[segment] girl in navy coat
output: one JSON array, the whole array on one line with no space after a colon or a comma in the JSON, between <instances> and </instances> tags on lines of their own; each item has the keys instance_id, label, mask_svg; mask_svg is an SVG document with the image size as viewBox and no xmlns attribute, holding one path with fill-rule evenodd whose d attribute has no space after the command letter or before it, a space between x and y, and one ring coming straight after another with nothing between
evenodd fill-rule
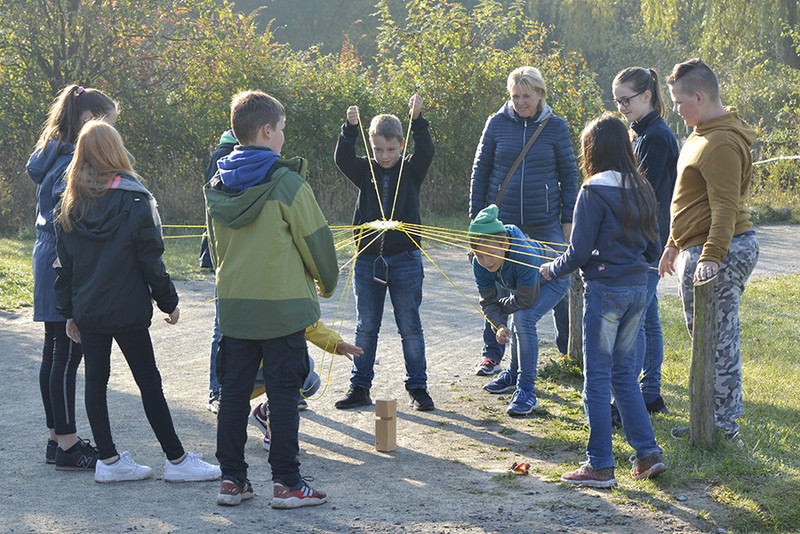
<instances>
[{"instance_id":1,"label":"girl in navy coat","mask_svg":"<svg viewBox=\"0 0 800 534\"><path fill-rule=\"evenodd\" d=\"M669 235L670 205L677 175L679 148L674 134L664 120L667 110L662 94L658 75L655 70L638 67L630 67L618 73L613 82L614 99L618 109L631 124L632 145L640 173L650 182L656 197L661 247L665 246ZM667 411L661 393L661 368L663 361L663 336L659 318L657 288L660 278L656 269L651 269L648 276L648 291L644 322L637 341L638 366L642 371L640 386L648 412L654 413ZM657 267L657 261L652 266Z\"/></svg>"},{"instance_id":2,"label":"girl in navy coat","mask_svg":"<svg viewBox=\"0 0 800 534\"><path fill-rule=\"evenodd\" d=\"M70 85L63 89L52 104L47 121L26 167L31 178L37 185L37 197L36 240L33 251L34 297L34 321L44 322L45 334L42 362L39 375L40 388L50 437L47 443L45 459L48 464L55 464L56 470L94 469L98 454L87 440L80 440L76 433L75 410L75 386L77 369L82 358L81 345L70 341L65 332L66 319L58 312L54 288L56 276L53 264L56 259L56 238L53 224L54 210L64 189L64 171L72 160L75 142L84 123L92 119L100 119L113 124L117 116L117 107L114 101L99 90Z\"/></svg>"},{"instance_id":3,"label":"girl in navy coat","mask_svg":"<svg viewBox=\"0 0 800 534\"><path fill-rule=\"evenodd\" d=\"M606 114L588 124L581 135L583 169L586 177L576 201L573 232L568 250L554 261L543 264L539 270L545 279L561 277L579 268L585 284L583 327L584 333L584 405L590 431L586 461L578 470L561 475L564 482L597 487L615 486L610 399L612 390L617 401L627 442L637 451L631 475L636 479L653 477L666 470L637 382L636 338L641 327L646 300L649 264L660 256L655 200L651 186L637 171L626 128L620 120L610 114Z\"/></svg>"}]
</instances>

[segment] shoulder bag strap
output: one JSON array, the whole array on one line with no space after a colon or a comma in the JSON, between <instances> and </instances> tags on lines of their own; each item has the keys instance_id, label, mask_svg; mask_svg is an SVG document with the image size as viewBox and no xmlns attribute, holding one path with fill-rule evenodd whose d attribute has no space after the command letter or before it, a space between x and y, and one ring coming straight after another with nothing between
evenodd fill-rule
<instances>
[{"instance_id":1,"label":"shoulder bag strap","mask_svg":"<svg viewBox=\"0 0 800 534\"><path fill-rule=\"evenodd\" d=\"M523 148L510 169L504 181L494 202L495 205L500 206L500 201L507 186L512 176L531 147L534 142L550 119L552 117L548 117L542 121L537 129Z\"/></svg>"}]
</instances>

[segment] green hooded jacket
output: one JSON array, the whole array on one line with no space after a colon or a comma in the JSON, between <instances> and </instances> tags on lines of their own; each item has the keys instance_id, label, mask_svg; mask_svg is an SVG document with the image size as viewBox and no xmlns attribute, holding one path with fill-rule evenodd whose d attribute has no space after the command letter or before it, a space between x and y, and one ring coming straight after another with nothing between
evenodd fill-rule
<instances>
[{"instance_id":1,"label":"green hooded jacket","mask_svg":"<svg viewBox=\"0 0 800 534\"><path fill-rule=\"evenodd\" d=\"M218 316L221 334L234 338L256 340L277 338L305 329L319 319L320 311L317 296L317 284L323 297L331 297L336 287L338 276L338 263L331 232L310 187L304 179L308 165L300 157L290 160L278 160L279 167L268 182L250 187L237 193L231 193L216 189L210 183L204 187L209 245L216 274L219 311Z\"/></svg>"}]
</instances>

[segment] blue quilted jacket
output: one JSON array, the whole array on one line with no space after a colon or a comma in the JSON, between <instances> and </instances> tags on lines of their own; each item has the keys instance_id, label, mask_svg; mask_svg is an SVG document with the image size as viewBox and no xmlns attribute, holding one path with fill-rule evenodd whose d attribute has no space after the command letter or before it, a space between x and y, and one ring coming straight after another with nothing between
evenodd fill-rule
<instances>
[{"instance_id":1,"label":"blue quilted jacket","mask_svg":"<svg viewBox=\"0 0 800 534\"><path fill-rule=\"evenodd\" d=\"M476 153L472 170L469 218L474 219L480 210L493 203L508 172L524 146L545 118L551 118L511 178L499 205L499 219L506 224L513 224L522 228L532 225L540 225L555 220L565 224L571 222L578 189L576 162L566 121L562 118L554 115L549 105L532 118L524 119L515 112L509 101L500 110L487 119Z\"/></svg>"}]
</instances>

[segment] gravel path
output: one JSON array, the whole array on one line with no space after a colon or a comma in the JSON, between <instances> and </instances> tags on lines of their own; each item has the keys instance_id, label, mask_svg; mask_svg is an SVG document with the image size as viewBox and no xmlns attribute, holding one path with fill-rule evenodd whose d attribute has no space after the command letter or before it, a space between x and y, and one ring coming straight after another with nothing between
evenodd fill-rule
<instances>
[{"instance_id":1,"label":"gravel path","mask_svg":"<svg viewBox=\"0 0 800 534\"><path fill-rule=\"evenodd\" d=\"M573 460L581 453L567 442L553 450L539 448L538 416L513 420L499 413L507 399L487 396L479 390L484 381L472 374L481 347L479 315L431 265L427 265L423 309L430 389L438 410L426 413L409 411L402 385L403 369L398 336L387 306L372 398L398 398L398 449L388 454L374 450L374 407L351 411L335 411L332 403L346 390L349 367L343 358L333 360L328 388L303 414L301 425L301 461L303 474L316 476L315 485L329 493L328 505L293 511L270 510L267 500L272 496L269 469L256 429L250 428L246 452L257 497L232 509L214 505L218 483L168 484L162 481L164 457L146 422L135 385L121 355L114 352L108 396L113 431L119 450L130 450L135 459L154 468L153 480L113 485L95 485L89 472L57 472L44 463L45 428L37 382L43 328L31 321L31 308L12 313L0 312L4 417L0 419L0 459L9 474L0 481L0 532L107 533L140 531L147 532L430 532L445 533L612 532L616 533L697 532L714 526L697 519L699 511L716 509L705 487L685 488L679 496L659 492L647 507L636 504L642 498L623 466L618 471L621 488L614 492L568 488L534 473ZM205 410L213 306L195 307L214 297L211 277L204 281L177 283L183 315L177 326L166 325L157 312L151 331L175 425L186 447L214 461L215 417ZM795 226L759 227L763 252L754 276L771 276L800 272L800 234ZM477 301L471 276L462 251L432 250L430 254L473 301ZM78 387L78 428L81 436L91 437L83 406L82 367ZM534 474L510 479L504 476L512 462L531 462ZM351 295L342 332L352 339L354 315ZM323 319L330 323L338 304L338 297L323 302ZM317 348L310 350L320 369L329 370ZM553 337L549 320L541 322L545 341ZM542 398L545 409L561 399ZM666 294L673 291L669 279L661 287ZM575 414L576 424L582 424L583 414Z\"/></svg>"}]
</instances>

